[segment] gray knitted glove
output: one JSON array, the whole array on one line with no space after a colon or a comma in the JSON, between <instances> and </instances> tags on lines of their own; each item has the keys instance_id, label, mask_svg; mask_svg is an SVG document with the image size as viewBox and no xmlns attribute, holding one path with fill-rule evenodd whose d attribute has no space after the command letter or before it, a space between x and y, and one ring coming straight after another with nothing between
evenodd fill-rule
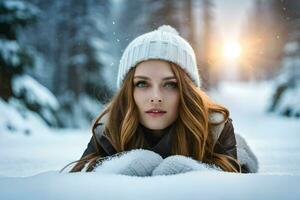
<instances>
[{"instance_id":1,"label":"gray knitted glove","mask_svg":"<svg viewBox=\"0 0 300 200\"><path fill-rule=\"evenodd\" d=\"M140 149L135 149L137 150L133 150L120 154L119 156L115 156L105 160L101 163L101 165L95 167L94 172L108 173L113 174L119 174L131 176L151 176L153 169L155 169L163 160L163 158L158 154L152 151Z\"/></svg>"},{"instance_id":2,"label":"gray knitted glove","mask_svg":"<svg viewBox=\"0 0 300 200\"><path fill-rule=\"evenodd\" d=\"M222 171L214 165L210 165L203 163L200 162L188 157L180 155L175 155L166 158L153 170L152 175L152 176L163 175L171 175L175 174L184 173L191 171L198 171L196 170L203 171Z\"/></svg>"}]
</instances>

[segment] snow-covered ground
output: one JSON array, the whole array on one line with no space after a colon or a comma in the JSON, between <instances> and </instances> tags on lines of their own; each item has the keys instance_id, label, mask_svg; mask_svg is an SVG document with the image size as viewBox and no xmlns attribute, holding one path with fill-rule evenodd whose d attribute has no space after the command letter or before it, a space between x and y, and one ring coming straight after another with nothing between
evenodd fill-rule
<instances>
[{"instance_id":1,"label":"snow-covered ground","mask_svg":"<svg viewBox=\"0 0 300 200\"><path fill-rule=\"evenodd\" d=\"M225 199L300 199L300 139L300 119L283 118L265 112L271 91L271 84L265 83L227 83L222 84L218 90L210 93L213 99L229 108L236 132L245 137L247 141L259 160L259 174L238 174L218 172L206 172L196 171L178 175L150 177L145 178L97 173L76 173L70 174L57 172L66 164L79 158L86 146L90 138L89 130L38 130L30 135L0 133L0 199L96 199Z\"/></svg>"},{"instance_id":2,"label":"snow-covered ground","mask_svg":"<svg viewBox=\"0 0 300 200\"><path fill-rule=\"evenodd\" d=\"M215 100L229 108L235 129L236 132L245 137L247 141L257 156L259 161L259 172L263 174L283 174L300 175L300 119L281 117L272 113L267 113L266 111L269 105L273 90L273 85L264 81L263 83L238 83L240 84L225 83L220 86L219 90L211 93Z\"/></svg>"}]
</instances>

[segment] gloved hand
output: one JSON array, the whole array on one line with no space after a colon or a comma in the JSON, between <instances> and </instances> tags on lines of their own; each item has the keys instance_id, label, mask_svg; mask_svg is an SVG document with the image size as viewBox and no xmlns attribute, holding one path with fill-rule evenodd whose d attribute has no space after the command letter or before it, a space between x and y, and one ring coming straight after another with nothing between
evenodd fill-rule
<instances>
[{"instance_id":1,"label":"gloved hand","mask_svg":"<svg viewBox=\"0 0 300 200\"><path fill-rule=\"evenodd\" d=\"M95 167L94 172L108 173L115 174L119 174L131 176L151 176L152 172L163 160L163 158L158 154L152 151L141 149L135 149L137 150L133 150L126 152L122 153L118 156L115 156L105 160L99 166Z\"/></svg>"},{"instance_id":2,"label":"gloved hand","mask_svg":"<svg viewBox=\"0 0 300 200\"><path fill-rule=\"evenodd\" d=\"M152 175L152 176L163 175L171 175L175 174L184 173L191 171L198 171L196 170L203 171L210 171L214 170L215 171L220 171L222 170L216 167L217 166L207 164L200 162L188 157L180 155L175 155L166 158L153 170Z\"/></svg>"}]
</instances>

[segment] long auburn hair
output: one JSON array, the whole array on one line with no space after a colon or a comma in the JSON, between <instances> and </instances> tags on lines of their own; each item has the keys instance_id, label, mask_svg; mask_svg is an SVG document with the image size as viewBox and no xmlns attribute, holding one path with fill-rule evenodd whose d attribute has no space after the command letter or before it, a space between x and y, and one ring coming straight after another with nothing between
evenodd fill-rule
<instances>
[{"instance_id":1,"label":"long auburn hair","mask_svg":"<svg viewBox=\"0 0 300 200\"><path fill-rule=\"evenodd\" d=\"M178 115L176 122L175 130L172 137L172 141L171 155L182 155L191 157L196 160L215 165L228 172L241 172L240 166L238 161L232 157L214 152L214 143L212 134L210 132L211 127L225 122L229 116L229 112L226 108L211 101L207 95L202 90L196 86L182 68L173 63L169 63L173 72L177 80L180 99ZM88 155L72 163L76 163L70 172L77 172L85 168L86 171L92 171L98 160L103 158L104 154L103 150L100 146L96 139L95 129L103 117L108 116L104 126L104 133L117 152L121 152L138 148L143 148L145 143L143 134L139 134L137 130L139 121L138 116L138 109L135 103L133 96L134 85L133 80L136 68L132 68L127 74L121 87L100 115L96 119L93 124L92 132L96 148L96 152ZM217 123L211 122L208 115L213 112L220 112L224 117L224 121ZM234 167L234 163L239 166L239 170Z\"/></svg>"}]
</instances>

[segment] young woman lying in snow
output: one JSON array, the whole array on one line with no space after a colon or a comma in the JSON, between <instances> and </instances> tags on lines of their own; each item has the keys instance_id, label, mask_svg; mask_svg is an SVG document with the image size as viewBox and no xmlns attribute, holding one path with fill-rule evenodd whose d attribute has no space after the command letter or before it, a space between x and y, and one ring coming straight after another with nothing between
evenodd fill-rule
<instances>
[{"instance_id":1,"label":"young woman lying in snow","mask_svg":"<svg viewBox=\"0 0 300 200\"><path fill-rule=\"evenodd\" d=\"M258 171L257 159L241 136L234 133L232 121L229 117L229 111L224 107L215 103L200 89L201 85L193 49L172 27L164 25L156 30L142 35L133 40L125 50L120 61L117 83L118 91L107 107L96 120L93 126L93 135L81 159L72 167L71 172L85 171L89 172L94 171L137 176L165 175L181 173L196 170L211 170L248 173Z\"/></svg>"}]
</instances>

